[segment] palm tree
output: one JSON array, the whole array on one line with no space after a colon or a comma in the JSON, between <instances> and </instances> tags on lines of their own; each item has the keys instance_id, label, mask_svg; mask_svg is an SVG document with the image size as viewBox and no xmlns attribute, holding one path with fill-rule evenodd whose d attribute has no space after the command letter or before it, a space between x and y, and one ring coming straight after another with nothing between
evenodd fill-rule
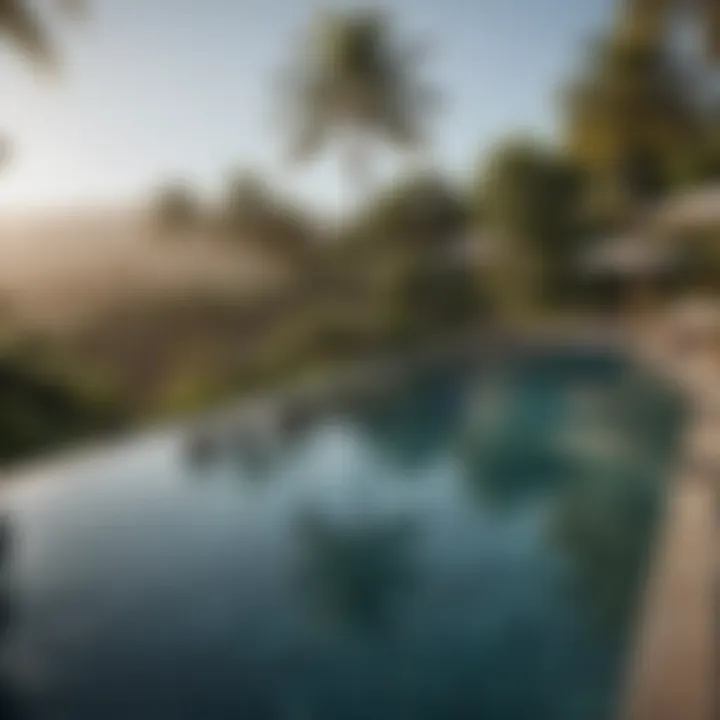
<instances>
[{"instance_id":1,"label":"palm tree","mask_svg":"<svg viewBox=\"0 0 720 720\"><path fill-rule=\"evenodd\" d=\"M359 186L368 178L371 140L381 139L406 150L417 148L425 138L425 120L438 101L437 92L417 76L418 63L425 54L425 46L417 43L404 44L397 36L395 29L385 14L379 10L355 9L322 14L318 17L306 42L300 49L282 97L288 102L292 139L292 158L301 161L314 156L332 140L340 140L344 146L345 167L348 177Z\"/></svg>"},{"instance_id":2,"label":"palm tree","mask_svg":"<svg viewBox=\"0 0 720 720\"><path fill-rule=\"evenodd\" d=\"M160 230L169 234L176 234L195 229L198 225L203 215L202 203L192 188L184 183L175 181L157 190L153 202L152 214Z\"/></svg>"},{"instance_id":3,"label":"palm tree","mask_svg":"<svg viewBox=\"0 0 720 720\"><path fill-rule=\"evenodd\" d=\"M632 211L638 201L649 201L660 195L677 180L679 166L695 151L702 133L702 127L688 79L682 75L672 55L663 44L612 33L593 45L588 62L567 93L566 142L571 155L589 175L592 181L594 207L601 212L606 210L622 219L626 210Z\"/></svg>"},{"instance_id":4,"label":"palm tree","mask_svg":"<svg viewBox=\"0 0 720 720\"><path fill-rule=\"evenodd\" d=\"M581 201L584 190L584 178L576 165L554 148L530 139L511 137L502 143L479 165L475 182L476 192L480 195L487 225L495 236L495 257L484 273L494 302L503 311L523 312L536 306L538 302L553 301L566 297L572 286L572 267L581 230Z\"/></svg>"},{"instance_id":5,"label":"palm tree","mask_svg":"<svg viewBox=\"0 0 720 720\"><path fill-rule=\"evenodd\" d=\"M0 27L7 37L12 40L19 49L32 60L43 66L54 65L56 61L56 54L54 43L51 38L44 23L38 16L31 4L26 0L0 0Z\"/></svg>"},{"instance_id":6,"label":"palm tree","mask_svg":"<svg viewBox=\"0 0 720 720\"><path fill-rule=\"evenodd\" d=\"M264 235L267 229L271 212L274 207L275 200L267 184L259 177L252 172L244 171L238 171L233 174L228 183L221 209L221 222L225 230L232 236L255 235Z\"/></svg>"},{"instance_id":7,"label":"palm tree","mask_svg":"<svg viewBox=\"0 0 720 720\"><path fill-rule=\"evenodd\" d=\"M673 21L681 14L691 14L703 29L705 52L706 56L713 61L720 60L720 0L621 0L620 27L634 37L653 42L665 40L672 27Z\"/></svg>"},{"instance_id":8,"label":"palm tree","mask_svg":"<svg viewBox=\"0 0 720 720\"><path fill-rule=\"evenodd\" d=\"M409 174L394 182L385 189L381 189L367 206L358 221L369 236L386 238L398 244L410 243L414 248L420 245L447 249L448 240L457 237L466 227L469 212L460 193L441 176L435 173L424 172Z\"/></svg>"},{"instance_id":9,"label":"palm tree","mask_svg":"<svg viewBox=\"0 0 720 720\"><path fill-rule=\"evenodd\" d=\"M5 37L11 40L18 50L32 61L38 67L45 70L57 68L59 61L55 43L44 21L39 15L31 0L0 0L0 33L4 33ZM56 7L66 16L78 18L86 9L86 0L54 0ZM8 138L0 136L0 168L7 163L12 153L12 145Z\"/></svg>"},{"instance_id":10,"label":"palm tree","mask_svg":"<svg viewBox=\"0 0 720 720\"><path fill-rule=\"evenodd\" d=\"M251 171L238 171L231 175L221 203L219 221L221 233L232 241L255 246L258 251L295 268L313 255L314 225L311 217L296 203L278 193L261 177Z\"/></svg>"},{"instance_id":11,"label":"palm tree","mask_svg":"<svg viewBox=\"0 0 720 720\"><path fill-rule=\"evenodd\" d=\"M54 40L44 20L40 17L34 4L29 0L0 0L0 29L16 46L23 54L40 66L46 68L57 67L58 58ZM78 17L86 6L85 0L55 0L55 5L60 11L69 16Z\"/></svg>"}]
</instances>

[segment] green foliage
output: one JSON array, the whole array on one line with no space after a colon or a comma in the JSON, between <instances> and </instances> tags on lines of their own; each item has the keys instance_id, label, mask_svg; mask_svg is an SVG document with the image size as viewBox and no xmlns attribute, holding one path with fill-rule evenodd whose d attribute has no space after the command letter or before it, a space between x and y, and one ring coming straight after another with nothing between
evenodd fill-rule
<instances>
[{"instance_id":1,"label":"green foliage","mask_svg":"<svg viewBox=\"0 0 720 720\"><path fill-rule=\"evenodd\" d=\"M694 19L704 39L704 46L706 57L713 61L720 59L720 2L716 0L707 0L703 2L689 3L684 0L623 0L620 8L624 11L620 14L618 29L623 35L634 39L659 44L666 42L675 26L674 22L679 16L688 18L688 10L694 15Z\"/></svg>"},{"instance_id":2,"label":"green foliage","mask_svg":"<svg viewBox=\"0 0 720 720\"><path fill-rule=\"evenodd\" d=\"M469 211L460 193L438 174L428 172L407 176L375 194L364 211L359 221L360 231L380 242L401 243L422 253L427 251L427 246L446 246L465 230L468 221Z\"/></svg>"},{"instance_id":3,"label":"green foliage","mask_svg":"<svg viewBox=\"0 0 720 720\"><path fill-rule=\"evenodd\" d=\"M57 54L54 42L43 20L38 14L37 9L30 0L0 0L0 28L15 44L22 52L35 62L44 67L57 65Z\"/></svg>"},{"instance_id":4,"label":"green foliage","mask_svg":"<svg viewBox=\"0 0 720 720\"><path fill-rule=\"evenodd\" d=\"M432 262L416 262L409 265L404 274L397 281L397 291L400 316L421 332L446 331L482 316L483 302L479 279L472 269L461 265L451 264L440 265Z\"/></svg>"},{"instance_id":5,"label":"green foliage","mask_svg":"<svg viewBox=\"0 0 720 720\"><path fill-rule=\"evenodd\" d=\"M614 219L623 217L628 205L661 197L673 184L680 165L696 155L700 144L704 141L702 122L689 78L680 72L677 61L666 45L633 35L617 33L602 38L593 45L587 63L567 92L565 141L570 154L589 174L592 180L593 202L596 211Z\"/></svg>"},{"instance_id":6,"label":"green foliage","mask_svg":"<svg viewBox=\"0 0 720 720\"><path fill-rule=\"evenodd\" d=\"M679 271L680 281L683 289L699 289L708 290L715 293L720 293L720 228L713 231L696 232L677 239L679 247Z\"/></svg>"},{"instance_id":7,"label":"green foliage","mask_svg":"<svg viewBox=\"0 0 720 720\"><path fill-rule=\"evenodd\" d=\"M0 410L0 461L14 460L41 449L48 449L80 437L104 432L120 427L123 421L119 405L114 399L91 386L82 386L35 367L31 360L20 355L6 352L0 358L0 394L3 398Z\"/></svg>"},{"instance_id":8,"label":"green foliage","mask_svg":"<svg viewBox=\"0 0 720 720\"><path fill-rule=\"evenodd\" d=\"M261 234L266 231L266 225L268 221L268 215L273 202L269 188L262 179L250 172L237 172L231 177L226 189L225 194L220 211L223 224L228 231L234 234Z\"/></svg>"},{"instance_id":9,"label":"green foliage","mask_svg":"<svg viewBox=\"0 0 720 720\"><path fill-rule=\"evenodd\" d=\"M692 146L688 147L685 152L676 158L671 166L671 190L685 190L702 185L714 183L720 180L720 117L715 111L703 118L703 124L699 129Z\"/></svg>"},{"instance_id":10,"label":"green foliage","mask_svg":"<svg viewBox=\"0 0 720 720\"><path fill-rule=\"evenodd\" d=\"M101 428L117 419L104 403L114 397L114 409L137 420L192 411L235 394L433 338L484 319L492 309L533 315L552 306L577 303L577 259L587 237L627 218L625 212L678 188L720 177L720 119L715 111L700 110L691 79L681 75L665 41L671 0L628 0L613 32L593 45L588 61L567 92L563 141L558 148L519 138L508 138L482 163L466 193L436 172L411 173L375 193L357 214L332 233L252 171L233 174L211 216L191 186L173 182L160 190L152 203L158 226L170 235L200 228L219 231L209 237L252 246L295 271L293 280L279 292L251 300L183 297L182 302L147 298L132 318L103 319L104 329L88 329L89 347L106 347L102 368L120 388L92 387L87 367L96 367L94 352L78 352L60 374L55 353L48 368L14 352L0 357L0 380L6 392L0 412L0 459L47 446ZM440 96L422 77L426 45L404 41L390 16L380 11L355 8L318 14L304 45L298 48L281 95L294 158L307 160L338 140L343 144L348 172L359 181L366 176L376 141L410 151L422 145ZM33 58L50 66L55 62L54 44L29 0L0 0L0 27ZM720 289L720 254L716 235L684 239L684 282ZM486 454L494 469L489 478L513 475L523 485L527 469L545 465L554 474L556 458L544 446L528 447L528 458L517 460L513 448L491 447ZM480 229L497 248L490 263L480 268L459 254L459 240ZM712 0L705 11L718 21L720 2ZM82 378L81 388L66 383L65 376ZM64 0L71 13L77 0ZM35 347L35 359L49 350Z\"/></svg>"},{"instance_id":11,"label":"green foliage","mask_svg":"<svg viewBox=\"0 0 720 720\"><path fill-rule=\"evenodd\" d=\"M583 177L572 163L553 150L528 140L511 139L495 149L476 179L476 192L481 198L487 225L493 232L493 241L499 245L497 265L493 268L495 292L507 297L502 302L511 301L520 292L524 297L519 304L536 304L555 299L565 293L577 254L581 226L581 205Z\"/></svg>"},{"instance_id":12,"label":"green foliage","mask_svg":"<svg viewBox=\"0 0 720 720\"><path fill-rule=\"evenodd\" d=\"M184 183L175 182L167 185L159 190L154 201L154 211L159 227L164 231L172 233L188 230L196 227L203 215L202 204L192 189Z\"/></svg>"},{"instance_id":13,"label":"green foliage","mask_svg":"<svg viewBox=\"0 0 720 720\"><path fill-rule=\"evenodd\" d=\"M220 224L223 234L233 240L245 243L252 243L261 251L290 262L307 260L313 253L319 231L311 217L300 208L276 192L260 177L250 172L239 172L230 177L220 208Z\"/></svg>"},{"instance_id":14,"label":"green foliage","mask_svg":"<svg viewBox=\"0 0 720 720\"><path fill-rule=\"evenodd\" d=\"M413 147L422 141L424 120L437 103L437 93L417 77L418 63L425 51L422 45L402 43L389 17L377 10L354 9L324 13L317 16L305 43L295 54L282 99L288 108L284 114L291 121L292 155L301 161L318 153L333 139L338 137L348 141L346 148L347 171L352 178L361 179L367 172L369 139L383 139L401 147Z\"/></svg>"}]
</instances>

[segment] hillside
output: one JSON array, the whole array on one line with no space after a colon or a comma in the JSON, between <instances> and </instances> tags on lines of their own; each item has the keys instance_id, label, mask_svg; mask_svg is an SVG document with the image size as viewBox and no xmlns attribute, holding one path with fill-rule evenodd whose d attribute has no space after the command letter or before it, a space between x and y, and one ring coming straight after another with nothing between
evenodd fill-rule
<instances>
[{"instance_id":1,"label":"hillside","mask_svg":"<svg viewBox=\"0 0 720 720\"><path fill-rule=\"evenodd\" d=\"M282 279L283 272L276 262L239 243L230 246L200 233L172 238L160 237L148 217L141 212L130 210L66 209L0 219L0 294L22 322L58 331L92 319L96 313L106 312L140 296L169 294L174 296L212 291L242 297L266 290Z\"/></svg>"}]
</instances>

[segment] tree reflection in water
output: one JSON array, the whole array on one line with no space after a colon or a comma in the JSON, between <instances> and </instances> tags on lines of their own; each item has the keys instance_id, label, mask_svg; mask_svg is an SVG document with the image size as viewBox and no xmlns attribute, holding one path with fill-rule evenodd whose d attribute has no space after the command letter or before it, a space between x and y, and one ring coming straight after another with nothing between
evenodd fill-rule
<instances>
[{"instance_id":1,"label":"tree reflection in water","mask_svg":"<svg viewBox=\"0 0 720 720\"><path fill-rule=\"evenodd\" d=\"M663 483L671 470L678 448L683 410L678 398L656 386L636 382L630 387L617 386L614 391L599 397L594 413L586 413L585 432L605 440L595 445L579 442L568 448L576 464L572 482L559 498L551 530L552 536L571 563L576 588L594 610L602 630L624 634L633 618L642 584L646 575L650 549L663 508ZM582 417L573 419L576 436L580 441Z\"/></svg>"},{"instance_id":2,"label":"tree reflection in water","mask_svg":"<svg viewBox=\"0 0 720 720\"><path fill-rule=\"evenodd\" d=\"M581 601L592 609L601 631L615 633L622 637L632 620L647 566L649 552L660 512L661 494L652 488L645 477L633 471L615 469L581 478L559 500L551 528L551 535L570 562L574 588L581 596Z\"/></svg>"},{"instance_id":3,"label":"tree reflection in water","mask_svg":"<svg viewBox=\"0 0 720 720\"><path fill-rule=\"evenodd\" d=\"M566 483L571 471L569 458L546 440L530 433L500 434L474 442L464 458L464 476L470 496L485 507L498 511L508 511L521 502L537 499L541 496L559 491Z\"/></svg>"},{"instance_id":4,"label":"tree reflection in water","mask_svg":"<svg viewBox=\"0 0 720 720\"><path fill-rule=\"evenodd\" d=\"M417 525L409 518L379 519L355 518L347 523L333 520L317 512L304 512L299 518L297 528L304 558L302 580L325 618L351 628L364 628L381 625L390 619L402 598L413 588L413 564L410 556L411 546L417 534Z\"/></svg>"},{"instance_id":5,"label":"tree reflection in water","mask_svg":"<svg viewBox=\"0 0 720 720\"><path fill-rule=\"evenodd\" d=\"M561 439L565 448L588 466L594 463L613 460L618 467L629 466L652 465L660 475L673 455L684 419L680 398L668 389L660 386L650 378L632 377L611 387L598 387L572 397Z\"/></svg>"},{"instance_id":6,"label":"tree reflection in water","mask_svg":"<svg viewBox=\"0 0 720 720\"><path fill-rule=\"evenodd\" d=\"M624 382L600 383L584 387L578 396L589 402L573 403L560 385L554 388L557 397L564 397L563 406L554 413L545 413L543 423L529 406L522 408L510 397L503 412L494 412L471 425L463 452L468 489L487 507L508 510L542 495L552 502L551 538L570 563L572 586L581 596L578 601L591 608L602 632L612 632L614 637L624 637L637 603L664 494L661 485L673 464L683 418L679 399L650 380L633 377Z\"/></svg>"},{"instance_id":7,"label":"tree reflection in water","mask_svg":"<svg viewBox=\"0 0 720 720\"><path fill-rule=\"evenodd\" d=\"M455 438L461 426L465 404L465 386L456 376L439 373L424 372L411 375L402 384L383 396L357 400L347 411L348 422L374 444L387 459L401 470L409 472L422 468Z\"/></svg>"},{"instance_id":8,"label":"tree reflection in water","mask_svg":"<svg viewBox=\"0 0 720 720\"><path fill-rule=\"evenodd\" d=\"M0 673L0 717L3 720L22 720L28 716L25 711L22 699L16 688Z\"/></svg>"},{"instance_id":9,"label":"tree reflection in water","mask_svg":"<svg viewBox=\"0 0 720 720\"><path fill-rule=\"evenodd\" d=\"M11 561L12 545L12 528L10 518L6 516L0 516L0 642L10 622L10 587L9 566Z\"/></svg>"},{"instance_id":10,"label":"tree reflection in water","mask_svg":"<svg viewBox=\"0 0 720 720\"><path fill-rule=\"evenodd\" d=\"M10 519L3 515L0 519L0 660L2 656L2 645L4 637L12 619L11 588L9 573L9 564L11 559L12 545L12 528ZM22 711L22 704L15 687L5 675L0 666L0 719L5 720L21 720L25 715Z\"/></svg>"},{"instance_id":11,"label":"tree reflection in water","mask_svg":"<svg viewBox=\"0 0 720 720\"><path fill-rule=\"evenodd\" d=\"M232 465L240 480L256 483L266 483L272 479L278 458L278 450L271 452L268 448L250 443L235 444L230 451Z\"/></svg>"},{"instance_id":12,"label":"tree reflection in water","mask_svg":"<svg viewBox=\"0 0 720 720\"><path fill-rule=\"evenodd\" d=\"M473 500L488 508L499 511L510 510L521 502L530 501L546 494L556 492L562 487L572 470L571 461L557 444L557 388L550 386L539 388L517 389L513 379L486 384L476 396L476 408L469 416L460 449L465 486Z\"/></svg>"}]
</instances>

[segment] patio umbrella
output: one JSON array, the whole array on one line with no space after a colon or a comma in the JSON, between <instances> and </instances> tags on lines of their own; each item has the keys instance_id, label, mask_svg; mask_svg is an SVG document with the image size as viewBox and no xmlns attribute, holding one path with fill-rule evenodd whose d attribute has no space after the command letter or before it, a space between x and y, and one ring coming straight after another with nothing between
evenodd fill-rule
<instances>
[{"instance_id":1,"label":"patio umbrella","mask_svg":"<svg viewBox=\"0 0 720 720\"><path fill-rule=\"evenodd\" d=\"M664 234L671 234L691 230L699 230L720 227L720 184L715 184L702 187L688 192L682 193L663 203L653 212L648 220L649 225L655 233Z\"/></svg>"},{"instance_id":2,"label":"patio umbrella","mask_svg":"<svg viewBox=\"0 0 720 720\"><path fill-rule=\"evenodd\" d=\"M634 313L639 310L641 315L645 315L647 308L654 305L654 298L657 285L668 277L677 266L677 251L668 244L645 235L628 234L614 237L600 241L580 258L580 271L591 278L615 280L629 297L630 310Z\"/></svg>"},{"instance_id":3,"label":"patio umbrella","mask_svg":"<svg viewBox=\"0 0 720 720\"><path fill-rule=\"evenodd\" d=\"M676 251L665 243L658 241L651 241L644 237L635 235L621 235L600 241L580 258L581 271L592 275L617 277L623 279L656 278L664 276L675 266L677 259Z\"/></svg>"}]
</instances>

